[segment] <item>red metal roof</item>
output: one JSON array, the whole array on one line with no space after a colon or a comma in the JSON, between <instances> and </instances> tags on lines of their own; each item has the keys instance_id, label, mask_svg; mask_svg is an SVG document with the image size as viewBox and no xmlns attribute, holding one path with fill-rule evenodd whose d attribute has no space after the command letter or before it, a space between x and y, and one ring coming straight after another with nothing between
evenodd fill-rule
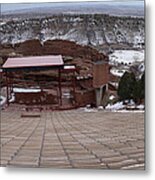
<instances>
[{"instance_id":1,"label":"red metal roof","mask_svg":"<svg viewBox=\"0 0 155 180\"><path fill-rule=\"evenodd\" d=\"M25 57L9 58L7 60L2 67L7 69L12 68L17 68L34 67L38 67L55 66L60 66L64 64L63 60L61 55L50 55L46 56L37 56Z\"/></svg>"}]
</instances>

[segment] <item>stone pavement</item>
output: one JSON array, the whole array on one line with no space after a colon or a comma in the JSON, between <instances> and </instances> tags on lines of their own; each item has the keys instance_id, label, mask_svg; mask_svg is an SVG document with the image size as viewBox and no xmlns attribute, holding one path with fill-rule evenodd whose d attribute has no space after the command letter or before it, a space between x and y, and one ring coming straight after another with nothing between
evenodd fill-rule
<instances>
[{"instance_id":1,"label":"stone pavement","mask_svg":"<svg viewBox=\"0 0 155 180\"><path fill-rule=\"evenodd\" d=\"M99 111L100 112L85 112L81 109L77 110L63 111L46 111L39 113L40 117L21 117L22 111L9 107L1 112L1 166L39 167L68 168L78 168L123 169L145 169L144 150L144 113L119 113Z\"/></svg>"}]
</instances>

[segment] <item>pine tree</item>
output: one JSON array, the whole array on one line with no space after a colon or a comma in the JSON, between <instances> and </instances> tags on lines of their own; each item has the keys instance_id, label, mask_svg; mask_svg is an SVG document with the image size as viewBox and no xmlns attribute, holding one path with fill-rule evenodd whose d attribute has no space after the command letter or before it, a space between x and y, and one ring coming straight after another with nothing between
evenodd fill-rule
<instances>
[{"instance_id":1,"label":"pine tree","mask_svg":"<svg viewBox=\"0 0 155 180\"><path fill-rule=\"evenodd\" d=\"M135 103L139 104L141 100L142 89L141 84L141 80L137 80L135 86L135 88L133 92L133 98L135 102Z\"/></svg>"},{"instance_id":2,"label":"pine tree","mask_svg":"<svg viewBox=\"0 0 155 180\"><path fill-rule=\"evenodd\" d=\"M145 98L145 73L144 73L139 81L138 79L137 81L134 93L134 98L135 102L139 104L140 102L141 104L141 100Z\"/></svg>"},{"instance_id":3,"label":"pine tree","mask_svg":"<svg viewBox=\"0 0 155 180\"><path fill-rule=\"evenodd\" d=\"M145 97L145 71L141 78L141 99L144 99Z\"/></svg>"},{"instance_id":4,"label":"pine tree","mask_svg":"<svg viewBox=\"0 0 155 180\"><path fill-rule=\"evenodd\" d=\"M125 100L133 99L134 95L134 91L136 84L136 82L135 75L132 73L125 72L121 79L120 80L118 88L118 95L120 98L120 99L124 101Z\"/></svg>"}]
</instances>

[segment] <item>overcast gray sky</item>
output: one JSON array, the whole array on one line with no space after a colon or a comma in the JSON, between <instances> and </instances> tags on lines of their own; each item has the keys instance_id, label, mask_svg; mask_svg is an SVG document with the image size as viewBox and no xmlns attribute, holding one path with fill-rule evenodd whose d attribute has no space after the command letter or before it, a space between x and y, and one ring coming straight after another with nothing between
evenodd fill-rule
<instances>
[{"instance_id":1,"label":"overcast gray sky","mask_svg":"<svg viewBox=\"0 0 155 180\"><path fill-rule=\"evenodd\" d=\"M29 9L38 8L49 7L53 8L51 7L73 6L73 3L69 2L68 3L64 2L60 3L14 3L10 4L6 3L8 4L2 3L1 6L1 12L4 13L10 11L15 11L25 9ZM134 7L138 6L142 8L144 8L144 1L142 0L135 1L131 0L127 1L121 0L119 1L114 1L108 2L104 1L94 2L74 2L74 5L78 6L89 5L93 4L94 6L97 3L99 3L103 5L106 4L106 5L119 6L136 6Z\"/></svg>"}]
</instances>

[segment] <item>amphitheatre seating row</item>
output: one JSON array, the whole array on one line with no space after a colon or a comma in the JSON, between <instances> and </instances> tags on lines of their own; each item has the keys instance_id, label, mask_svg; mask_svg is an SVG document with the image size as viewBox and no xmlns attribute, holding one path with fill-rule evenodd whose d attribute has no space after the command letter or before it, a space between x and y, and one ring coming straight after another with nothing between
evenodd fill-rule
<instances>
[{"instance_id":1,"label":"amphitheatre seating row","mask_svg":"<svg viewBox=\"0 0 155 180\"><path fill-rule=\"evenodd\" d=\"M58 102L58 97L51 94L46 94L48 93L41 91L43 92L36 92L38 93L34 92L36 93L32 92L24 93L21 92L15 93L15 103L23 104L28 105L36 105L40 104L38 105L53 104L57 104Z\"/></svg>"}]
</instances>

